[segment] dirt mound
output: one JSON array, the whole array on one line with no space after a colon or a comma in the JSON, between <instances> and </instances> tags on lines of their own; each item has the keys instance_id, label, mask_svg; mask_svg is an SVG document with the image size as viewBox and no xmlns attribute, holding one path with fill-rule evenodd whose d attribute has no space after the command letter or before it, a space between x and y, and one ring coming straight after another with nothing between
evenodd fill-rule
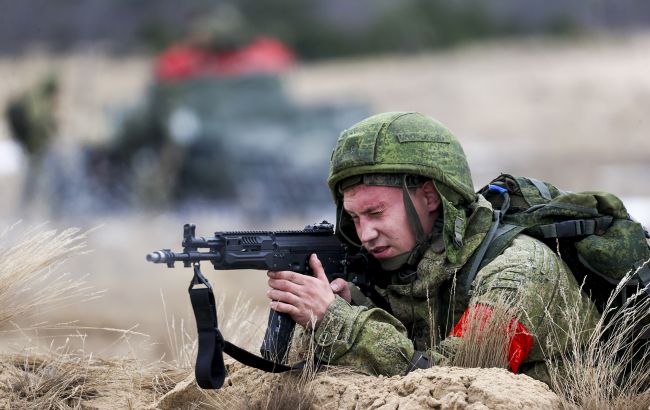
<instances>
[{"instance_id":1,"label":"dirt mound","mask_svg":"<svg viewBox=\"0 0 650 410\"><path fill-rule=\"evenodd\" d=\"M292 396L305 401L294 403L293 407L320 409L467 409L559 409L559 399L545 384L523 375L515 375L503 369L478 369L435 367L430 369L416 371L402 377L375 377L344 370L327 370L319 373L310 380L301 382L298 374L269 374L231 362L228 365L230 374L221 390L207 393L197 388L192 376L177 385L175 389L163 396L152 408L163 409L173 409L186 406L190 403L200 403L217 408L283 408L282 400L291 400ZM278 394L278 389L285 389L285 394Z\"/></svg>"}]
</instances>

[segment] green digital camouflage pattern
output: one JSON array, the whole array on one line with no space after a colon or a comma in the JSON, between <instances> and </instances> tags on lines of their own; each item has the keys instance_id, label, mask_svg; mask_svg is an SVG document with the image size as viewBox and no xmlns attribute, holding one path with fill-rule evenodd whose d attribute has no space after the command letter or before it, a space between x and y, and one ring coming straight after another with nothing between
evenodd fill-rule
<instances>
[{"instance_id":1,"label":"green digital camouflage pattern","mask_svg":"<svg viewBox=\"0 0 650 410\"><path fill-rule=\"evenodd\" d=\"M583 259L584 263L588 263L592 270L603 273L615 279L620 279L630 271L638 267L639 263L644 262L650 259L650 249L646 244L646 239L643 232L643 227L637 222L625 219L613 220L612 224L603 235L589 235L575 244L576 249Z\"/></svg>"},{"instance_id":2,"label":"green digital camouflage pattern","mask_svg":"<svg viewBox=\"0 0 650 410\"><path fill-rule=\"evenodd\" d=\"M464 247L456 264L448 260L443 242L439 238L433 241L418 266L415 280L409 283L400 283L397 273L386 288L377 290L390 304L392 315L363 301L366 306L351 306L339 298L329 308L320 327L314 332L319 357L333 364L350 366L372 374L396 375L406 373L413 351L428 351L432 364L447 364L463 340L455 337L445 337L468 307L476 303L491 305L504 300L518 301L519 312L518 319L535 337L535 346L522 366L526 374L545 380L543 358L540 346L545 345L549 332L549 324L543 311L546 307L558 325L567 328L561 311L567 301L570 306L580 292L574 277L561 259L542 242L521 234L505 252L479 271L473 284L470 298L466 298L467 291L462 285L467 271L463 267L483 239L490 224L491 207L481 196L472 210ZM588 328L599 315L589 300L584 296L586 310L584 315Z\"/></svg>"},{"instance_id":3,"label":"green digital camouflage pattern","mask_svg":"<svg viewBox=\"0 0 650 410\"><path fill-rule=\"evenodd\" d=\"M463 149L453 134L440 123L419 113L405 112L389 112L369 117L342 132L332 154L328 184L335 198L339 195L336 187L339 182L347 177L372 173L407 173L426 176L440 182L454 190L467 203L473 202L475 197L471 175Z\"/></svg>"},{"instance_id":4,"label":"green digital camouflage pattern","mask_svg":"<svg viewBox=\"0 0 650 410\"><path fill-rule=\"evenodd\" d=\"M575 234L584 238L575 242L575 248L583 264L589 267L591 271L599 272L602 276L618 281L626 274L650 258L650 249L646 244L643 226L631 219L622 201L613 194L605 192L565 192L548 183L525 177L519 177L503 174L490 183L507 188L509 193L511 211L503 219L504 223L524 227L531 236L540 237L554 237L547 225L567 220L583 221L579 228L585 232ZM499 197L483 188L480 192L490 196L489 199L498 205Z\"/></svg>"},{"instance_id":5,"label":"green digital camouflage pattern","mask_svg":"<svg viewBox=\"0 0 650 410\"><path fill-rule=\"evenodd\" d=\"M583 330L593 329L599 317L597 310L589 298L581 292L574 276L564 262L547 246L538 240L525 235L519 235L504 252L479 271L473 283L470 305L477 304L495 305L502 301L510 301L517 309L516 317L534 336L535 342L522 367L530 369L526 373L534 372L533 376L539 378L540 367L544 367L544 355L540 347L545 346L547 355L556 355L560 346L565 345L566 340L561 340L563 332L558 330L566 330L569 326L566 313L567 309L579 306L583 310L581 316L584 320ZM549 344L549 337L552 330L556 334ZM549 317L553 318L554 324L550 322Z\"/></svg>"},{"instance_id":6,"label":"green digital camouflage pattern","mask_svg":"<svg viewBox=\"0 0 650 410\"><path fill-rule=\"evenodd\" d=\"M333 364L352 367L370 374L379 374L390 375L406 373L414 350L412 342L408 338L406 330L402 323L382 309L374 308L369 309L364 306L351 306L338 296L330 306L320 325L314 334L314 338L317 348L317 354L320 359Z\"/></svg>"},{"instance_id":7,"label":"green digital camouflage pattern","mask_svg":"<svg viewBox=\"0 0 650 410\"><path fill-rule=\"evenodd\" d=\"M392 315L380 309L372 307L372 303L358 292L353 292L355 302L366 306L352 306L339 299L329 307L321 324L314 334L319 357L333 364L351 366L369 373L391 375L405 373L415 350L425 351L432 345L432 337L437 338L438 318L444 316L440 311L440 303L432 303L439 300L442 285L449 282L480 244L490 226L492 211L489 204L480 196L478 201L473 205L467 237L457 264L450 262L446 256L444 240L438 235L426 251L418 266L414 281L405 284L396 272L391 279L392 283L384 289L376 288L389 302L392 310ZM368 329L361 332L362 327ZM436 331L430 331L435 327Z\"/></svg>"}]
</instances>

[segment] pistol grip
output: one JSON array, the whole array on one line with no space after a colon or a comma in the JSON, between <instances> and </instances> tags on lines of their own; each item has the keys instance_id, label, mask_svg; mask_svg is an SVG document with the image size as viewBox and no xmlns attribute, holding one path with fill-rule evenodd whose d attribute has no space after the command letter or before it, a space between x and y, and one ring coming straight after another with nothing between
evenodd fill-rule
<instances>
[{"instance_id":1,"label":"pistol grip","mask_svg":"<svg viewBox=\"0 0 650 410\"><path fill-rule=\"evenodd\" d=\"M295 326L295 322L288 314L277 312L271 308L269 315L268 324L260 351L263 357L267 359L278 363L285 364L287 360L287 355L290 345L292 334Z\"/></svg>"}]
</instances>

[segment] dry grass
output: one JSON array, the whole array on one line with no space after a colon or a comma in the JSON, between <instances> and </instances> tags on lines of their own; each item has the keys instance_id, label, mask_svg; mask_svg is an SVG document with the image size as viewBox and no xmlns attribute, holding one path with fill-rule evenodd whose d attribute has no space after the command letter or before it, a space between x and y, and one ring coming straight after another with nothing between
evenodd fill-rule
<instances>
[{"instance_id":1,"label":"dry grass","mask_svg":"<svg viewBox=\"0 0 650 410\"><path fill-rule=\"evenodd\" d=\"M69 229L59 232L41 225L21 230L19 223L0 233L0 328L13 323L13 328L2 333L18 333L28 345L34 340L26 335L31 332L38 334L52 330L65 333L65 342L57 348L54 338L46 349L35 347L26 348L19 353L0 355L0 407L30 409L75 409L90 401L100 400L107 396L113 396L108 401L123 408L131 407L143 396L155 397L175 385L174 370L149 366L143 367L132 360L116 359L108 361L97 360L83 348L86 337L83 331L88 329L119 333L119 341L128 344L132 336L147 336L130 330L99 328L83 328L74 326L69 323L53 325L42 323L26 327L15 325L16 320L32 316L39 311L82 302L98 297L102 292L92 293L84 281L58 272L61 265L70 258L86 252L86 233L82 233L77 229ZM81 348L72 349L76 341L81 341Z\"/></svg>"},{"instance_id":2,"label":"dry grass","mask_svg":"<svg viewBox=\"0 0 650 410\"><path fill-rule=\"evenodd\" d=\"M293 409L306 410L313 409L317 401L311 384L320 373L316 358L316 345L312 332L303 335L299 338L303 343L294 344L290 353L291 358L299 359L305 366L301 369L275 375L266 375L265 382L256 393L247 392L244 387L236 386L227 392L216 392L207 396L204 406L209 409L262 410L274 410Z\"/></svg>"},{"instance_id":3,"label":"dry grass","mask_svg":"<svg viewBox=\"0 0 650 410\"><path fill-rule=\"evenodd\" d=\"M90 400L97 397L101 388L110 381L111 373L106 367L101 364L95 363L89 358L66 353L62 354L55 354L45 356L14 355L3 358L4 397L7 403L13 407L29 409L67 409L79 407L82 401Z\"/></svg>"},{"instance_id":4,"label":"dry grass","mask_svg":"<svg viewBox=\"0 0 650 410\"><path fill-rule=\"evenodd\" d=\"M77 409L95 405L99 408L141 408L148 405L173 388L180 381L187 376L186 372L157 365L144 366L135 360L117 359L106 360L97 359L81 350L70 352L67 344L59 348L38 354L29 352L14 354L5 354L0 357L1 374L0 379L0 407L27 409Z\"/></svg>"},{"instance_id":5,"label":"dry grass","mask_svg":"<svg viewBox=\"0 0 650 410\"><path fill-rule=\"evenodd\" d=\"M50 309L95 298L102 292L91 293L89 288L82 279L73 279L67 274L58 273L59 266L71 257L84 253L86 233L73 228L58 232L43 225L28 228L17 232L21 226L17 224L0 232L0 330L19 317L23 319L30 316L37 307ZM17 241L12 234L17 234Z\"/></svg>"},{"instance_id":6,"label":"dry grass","mask_svg":"<svg viewBox=\"0 0 650 410\"><path fill-rule=\"evenodd\" d=\"M451 366L474 368L491 368L495 367L502 368L508 368L509 360L509 342L515 336L516 328L512 326L513 318L517 317L516 304L501 301L491 306L489 310L485 309L485 305L472 305L468 310L470 318L463 329L462 343L459 343L456 352L450 359Z\"/></svg>"},{"instance_id":7,"label":"dry grass","mask_svg":"<svg viewBox=\"0 0 650 410\"><path fill-rule=\"evenodd\" d=\"M173 407L182 401L184 408L199 409L275 409L293 408L309 409L312 403L307 400L310 395L306 386L314 377L316 370L313 364L313 352L307 352L312 359L308 360L304 370L278 375L264 375L273 381L264 386L260 380L259 391L254 393L232 385L232 381L227 379L222 390L200 390L192 383L184 387L173 397L164 398L158 402L163 408ZM172 353L170 360L164 357L156 364L160 370L156 382L155 392L163 394L178 384L192 374L196 359L197 347L196 329L192 320L178 319L173 315L168 315L164 295L161 294L167 330L167 342ZM222 296L217 298L217 310L220 321L219 327L226 340L255 353L259 346L259 341L264 332L265 318L258 309L238 294L233 304L227 303L227 297ZM229 374L242 365L235 364L225 356ZM164 369L168 374L161 373Z\"/></svg>"},{"instance_id":8,"label":"dry grass","mask_svg":"<svg viewBox=\"0 0 650 410\"><path fill-rule=\"evenodd\" d=\"M567 340L563 350L558 357L547 357L547 364L551 379L551 388L558 394L565 409L609 410L630 410L650 408L650 347L639 336L644 332L650 331L650 297L643 297L643 289L631 296L623 306L617 307L617 300L624 287L620 284L609 298L605 308L605 313L592 331L585 328L584 308L580 302L566 303L565 314L565 321L570 324L568 330L556 325L548 342L557 344ZM581 300L563 295L564 300ZM552 315L548 312L547 319L554 323Z\"/></svg>"},{"instance_id":9,"label":"dry grass","mask_svg":"<svg viewBox=\"0 0 650 410\"><path fill-rule=\"evenodd\" d=\"M252 305L250 300L243 301L242 294L238 294L231 308L227 308L228 304L227 297L219 297L216 308L219 319L219 329L226 340L241 347L252 351L256 350L259 346L254 345L264 333L263 320L258 308ZM167 343L172 356L171 358L162 357L160 361L166 367L177 369L193 369L196 357L198 344L194 319L187 320L183 318L177 319L175 315L168 313L164 295L161 290L161 297L167 333Z\"/></svg>"}]
</instances>

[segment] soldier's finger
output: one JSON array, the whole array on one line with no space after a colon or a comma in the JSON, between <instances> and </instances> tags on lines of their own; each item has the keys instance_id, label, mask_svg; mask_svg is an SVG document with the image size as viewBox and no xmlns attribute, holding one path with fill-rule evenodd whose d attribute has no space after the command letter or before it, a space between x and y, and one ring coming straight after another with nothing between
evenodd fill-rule
<instances>
[{"instance_id":1,"label":"soldier's finger","mask_svg":"<svg viewBox=\"0 0 650 410\"><path fill-rule=\"evenodd\" d=\"M273 301L271 302L270 303L270 308L278 312L285 313L286 313L293 317L293 316L298 314L299 310L294 306L289 304L277 301Z\"/></svg>"},{"instance_id":2,"label":"soldier's finger","mask_svg":"<svg viewBox=\"0 0 650 410\"><path fill-rule=\"evenodd\" d=\"M324 281L329 282L325 273L321 262L317 256L316 254L312 254L310 257L309 263L310 267L314 273L314 277L322 281Z\"/></svg>"},{"instance_id":3,"label":"soldier's finger","mask_svg":"<svg viewBox=\"0 0 650 410\"><path fill-rule=\"evenodd\" d=\"M293 294L299 295L303 292L301 292L302 285L299 285L287 280L281 279L269 279L268 284L270 288L292 293Z\"/></svg>"},{"instance_id":4,"label":"soldier's finger","mask_svg":"<svg viewBox=\"0 0 650 410\"><path fill-rule=\"evenodd\" d=\"M290 271L269 271L268 274L269 277L275 279L283 279L298 284L304 284L304 279L305 275L300 274L296 272Z\"/></svg>"},{"instance_id":5,"label":"soldier's finger","mask_svg":"<svg viewBox=\"0 0 650 410\"><path fill-rule=\"evenodd\" d=\"M293 294L293 293L282 291L275 289L271 289L267 291L267 296L274 301L277 301L295 306L300 303L300 298Z\"/></svg>"}]
</instances>

